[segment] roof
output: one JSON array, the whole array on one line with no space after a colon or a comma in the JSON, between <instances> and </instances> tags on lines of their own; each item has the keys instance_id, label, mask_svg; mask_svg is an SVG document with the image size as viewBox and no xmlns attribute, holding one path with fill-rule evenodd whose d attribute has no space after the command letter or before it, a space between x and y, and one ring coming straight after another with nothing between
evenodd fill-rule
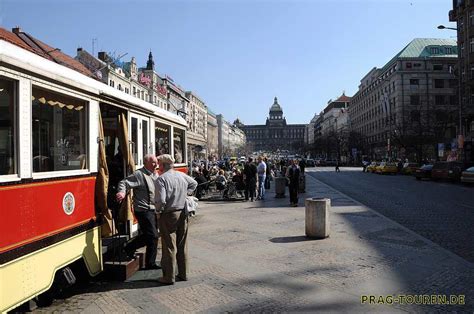
<instances>
[{"instance_id":1,"label":"roof","mask_svg":"<svg viewBox=\"0 0 474 314\"><path fill-rule=\"evenodd\" d=\"M270 109L270 112L283 112L281 107L278 103L277 97L275 97L274 100L274 102Z\"/></svg>"},{"instance_id":2,"label":"roof","mask_svg":"<svg viewBox=\"0 0 474 314\"><path fill-rule=\"evenodd\" d=\"M386 72L384 71L394 63L397 59L406 58L425 58L442 57L457 58L457 41L454 39L426 38L415 38L397 54L382 68L381 72ZM438 48L438 53L433 53L432 48ZM445 48L451 48L450 52Z\"/></svg>"},{"instance_id":3,"label":"roof","mask_svg":"<svg viewBox=\"0 0 474 314\"><path fill-rule=\"evenodd\" d=\"M3 28L0 28L0 38L15 45L34 53L44 58L70 68L87 76L95 78L92 72L78 61L68 55L61 52L59 48L54 48L40 41L29 34L24 32L19 28L14 28L12 33Z\"/></svg>"},{"instance_id":4,"label":"roof","mask_svg":"<svg viewBox=\"0 0 474 314\"><path fill-rule=\"evenodd\" d=\"M347 96L343 93L339 98L334 101L337 102L349 102L351 99L352 98Z\"/></svg>"}]
</instances>

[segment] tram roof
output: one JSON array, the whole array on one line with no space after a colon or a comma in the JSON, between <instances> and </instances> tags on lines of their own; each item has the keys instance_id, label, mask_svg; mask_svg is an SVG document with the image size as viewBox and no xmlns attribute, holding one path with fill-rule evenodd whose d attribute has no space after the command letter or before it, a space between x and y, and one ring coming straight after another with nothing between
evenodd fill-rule
<instances>
[{"instance_id":1,"label":"tram roof","mask_svg":"<svg viewBox=\"0 0 474 314\"><path fill-rule=\"evenodd\" d=\"M169 112L143 100L139 99L115 89L100 81L94 79L92 73L85 67L86 71L79 70L75 65L78 61L55 49L37 40L34 42L40 49L35 49L30 45L26 44L24 40L20 40L16 34L9 32L0 27L0 61L32 72L75 87L100 96L108 96L118 102L126 103L152 113L155 115L175 123L186 126L186 121L181 117ZM56 57L52 59L44 56L45 51L41 53L41 49L47 49L48 46L56 52Z\"/></svg>"}]
</instances>

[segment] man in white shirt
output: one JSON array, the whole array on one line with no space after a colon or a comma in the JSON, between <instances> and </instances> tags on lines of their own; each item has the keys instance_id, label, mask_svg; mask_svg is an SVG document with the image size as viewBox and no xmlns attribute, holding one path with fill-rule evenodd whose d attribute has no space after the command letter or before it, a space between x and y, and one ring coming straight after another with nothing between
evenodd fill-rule
<instances>
[{"instance_id":1,"label":"man in white shirt","mask_svg":"<svg viewBox=\"0 0 474 314\"><path fill-rule=\"evenodd\" d=\"M260 155L258 158L257 175L258 173L258 194L257 199L264 200L265 193L264 182L265 184L266 174L266 170L267 166L262 157Z\"/></svg>"}]
</instances>

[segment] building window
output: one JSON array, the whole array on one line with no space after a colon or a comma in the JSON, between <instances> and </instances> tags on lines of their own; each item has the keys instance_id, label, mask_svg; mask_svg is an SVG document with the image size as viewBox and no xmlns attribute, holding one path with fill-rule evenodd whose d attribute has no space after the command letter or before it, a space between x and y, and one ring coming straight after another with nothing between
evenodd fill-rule
<instances>
[{"instance_id":1,"label":"building window","mask_svg":"<svg viewBox=\"0 0 474 314\"><path fill-rule=\"evenodd\" d=\"M118 90L122 91L122 87L120 83L118 86Z\"/></svg>"},{"instance_id":2,"label":"building window","mask_svg":"<svg viewBox=\"0 0 474 314\"><path fill-rule=\"evenodd\" d=\"M419 122L420 120L420 112L415 110L410 112L412 113L410 114L412 122Z\"/></svg>"},{"instance_id":3,"label":"building window","mask_svg":"<svg viewBox=\"0 0 474 314\"><path fill-rule=\"evenodd\" d=\"M413 86L418 86L419 84L419 79L410 79L410 85Z\"/></svg>"},{"instance_id":4,"label":"building window","mask_svg":"<svg viewBox=\"0 0 474 314\"><path fill-rule=\"evenodd\" d=\"M423 65L421 63L414 63L414 68L419 68ZM437 47L436 49L438 49Z\"/></svg>"},{"instance_id":5,"label":"building window","mask_svg":"<svg viewBox=\"0 0 474 314\"><path fill-rule=\"evenodd\" d=\"M135 97L136 93L136 88L137 87L133 86L133 94Z\"/></svg>"},{"instance_id":6,"label":"building window","mask_svg":"<svg viewBox=\"0 0 474 314\"><path fill-rule=\"evenodd\" d=\"M75 98L33 87L32 108L33 169L34 172L57 171L86 169L87 165L86 145L87 141L86 136L86 110L87 105L85 101Z\"/></svg>"},{"instance_id":7,"label":"building window","mask_svg":"<svg viewBox=\"0 0 474 314\"><path fill-rule=\"evenodd\" d=\"M407 62L406 64L406 68L409 69L413 68L412 67L412 63L411 62Z\"/></svg>"},{"instance_id":8,"label":"building window","mask_svg":"<svg viewBox=\"0 0 474 314\"><path fill-rule=\"evenodd\" d=\"M448 55L453 54L453 49L450 47L446 47L445 50L446 54Z\"/></svg>"},{"instance_id":9,"label":"building window","mask_svg":"<svg viewBox=\"0 0 474 314\"><path fill-rule=\"evenodd\" d=\"M434 64L433 66L433 70L436 71L442 71L443 69L443 65L441 64Z\"/></svg>"},{"instance_id":10,"label":"building window","mask_svg":"<svg viewBox=\"0 0 474 314\"><path fill-rule=\"evenodd\" d=\"M435 104L436 106L440 106L444 105L445 96L443 95L435 95Z\"/></svg>"},{"instance_id":11,"label":"building window","mask_svg":"<svg viewBox=\"0 0 474 314\"><path fill-rule=\"evenodd\" d=\"M114 87L114 81L112 80L110 80L110 83L109 83L111 87Z\"/></svg>"},{"instance_id":12,"label":"building window","mask_svg":"<svg viewBox=\"0 0 474 314\"><path fill-rule=\"evenodd\" d=\"M430 49L430 53L433 54L439 54L439 48L437 47L431 47Z\"/></svg>"},{"instance_id":13,"label":"building window","mask_svg":"<svg viewBox=\"0 0 474 314\"><path fill-rule=\"evenodd\" d=\"M0 175L16 174L16 162L15 145L14 140L16 136L15 113L17 107L16 102L16 98L15 83L12 81L4 78L0 78Z\"/></svg>"},{"instance_id":14,"label":"building window","mask_svg":"<svg viewBox=\"0 0 474 314\"><path fill-rule=\"evenodd\" d=\"M420 103L420 96L418 95L411 95L410 98L410 104L414 106L418 106Z\"/></svg>"},{"instance_id":15,"label":"building window","mask_svg":"<svg viewBox=\"0 0 474 314\"><path fill-rule=\"evenodd\" d=\"M442 79L435 79L434 82L434 87L437 88L444 88L444 80Z\"/></svg>"}]
</instances>

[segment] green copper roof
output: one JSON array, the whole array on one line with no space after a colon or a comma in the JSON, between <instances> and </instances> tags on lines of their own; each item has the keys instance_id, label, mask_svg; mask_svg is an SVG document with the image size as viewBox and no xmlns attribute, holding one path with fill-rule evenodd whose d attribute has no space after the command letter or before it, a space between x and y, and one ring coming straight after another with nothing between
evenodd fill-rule
<instances>
[{"instance_id":1,"label":"green copper roof","mask_svg":"<svg viewBox=\"0 0 474 314\"><path fill-rule=\"evenodd\" d=\"M438 57L442 56L451 57L457 57L457 41L453 39L426 39L418 38L413 40L398 54L398 58L408 58L431 57Z\"/></svg>"},{"instance_id":2,"label":"green copper roof","mask_svg":"<svg viewBox=\"0 0 474 314\"><path fill-rule=\"evenodd\" d=\"M383 73L392 63L398 59L403 58L429 58L434 57L438 58L440 57L457 58L457 41L454 39L423 38L414 39L396 55L381 69Z\"/></svg>"}]
</instances>

